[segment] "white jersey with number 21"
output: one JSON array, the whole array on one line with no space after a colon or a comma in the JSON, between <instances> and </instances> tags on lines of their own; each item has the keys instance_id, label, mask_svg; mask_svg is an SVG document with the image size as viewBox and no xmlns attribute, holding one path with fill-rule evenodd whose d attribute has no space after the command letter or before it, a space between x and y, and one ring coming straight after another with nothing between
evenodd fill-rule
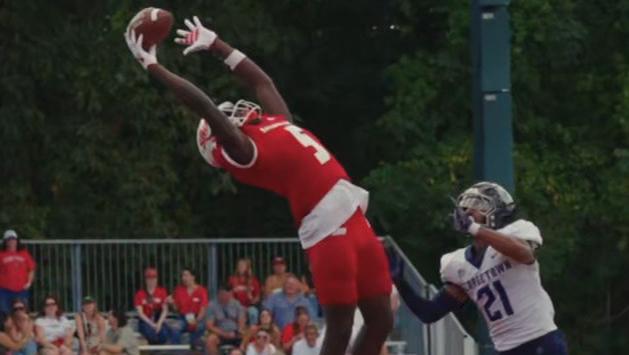
<instances>
[{"instance_id":1,"label":"white jersey with number 21","mask_svg":"<svg viewBox=\"0 0 629 355\"><path fill-rule=\"evenodd\" d=\"M558 328L554 322L554 309L551 299L543 288L541 282L538 262L528 265L515 262L489 246L485 252L482 262L478 268L467 260L466 256L469 246L444 255L441 259L441 277L444 282L454 284L463 288L471 300L475 302L487 322L493 343L497 351L507 351ZM542 245L542 238L538 228L531 222L524 220L518 220L497 231L508 236L529 242L536 247Z\"/></svg>"}]
</instances>

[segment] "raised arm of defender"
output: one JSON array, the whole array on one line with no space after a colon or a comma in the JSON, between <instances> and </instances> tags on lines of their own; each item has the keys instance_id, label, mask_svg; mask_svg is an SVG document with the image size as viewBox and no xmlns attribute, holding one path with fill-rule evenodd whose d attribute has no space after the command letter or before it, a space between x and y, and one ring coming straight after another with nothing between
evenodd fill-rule
<instances>
[{"instance_id":1,"label":"raised arm of defender","mask_svg":"<svg viewBox=\"0 0 629 355\"><path fill-rule=\"evenodd\" d=\"M283 98L279 93L272 80L258 65L238 50L233 48L227 43L220 39L215 32L203 26L199 19L195 16L192 21L184 20L188 30L178 30L177 33L180 37L174 40L176 43L188 46L184 51L184 55L195 52L204 50L208 51L222 60L244 84L254 92L265 113L272 114L283 115L287 120L292 121L292 116Z\"/></svg>"},{"instance_id":2,"label":"raised arm of defender","mask_svg":"<svg viewBox=\"0 0 629 355\"><path fill-rule=\"evenodd\" d=\"M229 120L216 106L213 102L204 92L187 80L171 72L157 62L155 45L147 51L142 48L142 36L137 37L133 31L129 31L124 35L129 48L134 56L147 71L156 79L168 87L181 102L198 115L206 120L216 136L230 157L240 164L247 164L252 160L254 153L253 145L247 137L235 126Z\"/></svg>"}]
</instances>

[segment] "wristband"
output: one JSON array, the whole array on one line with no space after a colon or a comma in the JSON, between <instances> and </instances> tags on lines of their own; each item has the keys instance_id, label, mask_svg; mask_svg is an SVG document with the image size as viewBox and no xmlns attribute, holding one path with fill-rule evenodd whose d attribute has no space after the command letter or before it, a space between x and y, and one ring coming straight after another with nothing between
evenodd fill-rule
<instances>
[{"instance_id":1,"label":"wristband","mask_svg":"<svg viewBox=\"0 0 629 355\"><path fill-rule=\"evenodd\" d=\"M472 235L474 236L478 233L480 228L481 228L481 225L475 222L472 222L468 228L468 232Z\"/></svg>"},{"instance_id":2,"label":"wristband","mask_svg":"<svg viewBox=\"0 0 629 355\"><path fill-rule=\"evenodd\" d=\"M240 62L246 58L246 55L236 49L232 51L224 61L225 64L233 71L235 68Z\"/></svg>"}]
</instances>

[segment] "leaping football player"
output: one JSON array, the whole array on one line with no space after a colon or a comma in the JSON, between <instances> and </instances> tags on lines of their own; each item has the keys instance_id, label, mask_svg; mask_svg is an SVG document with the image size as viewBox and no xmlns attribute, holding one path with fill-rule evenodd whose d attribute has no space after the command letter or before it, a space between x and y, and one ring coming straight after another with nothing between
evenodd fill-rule
<instances>
[{"instance_id":1,"label":"leaping football player","mask_svg":"<svg viewBox=\"0 0 629 355\"><path fill-rule=\"evenodd\" d=\"M185 46L184 55L196 52L208 52L223 60L232 73L254 92L259 104L243 100L217 105L195 85L168 70L157 62L155 45L148 50L142 48L142 38L129 29L125 35L130 51L152 77L164 84L182 103L201 118L196 137L200 153L209 165L225 170L241 182L275 192L288 200L302 246L307 254L319 300L324 310L327 329L321 355L341 355L345 353L351 333L355 307L359 308L364 316L365 322L354 348L354 354L377 355L392 327L392 317L389 298L392 285L385 251L364 215L368 201L368 192L353 184L342 166L312 133L293 124L290 111L269 76L248 57L220 39L215 32L204 27L195 15L194 22L186 20L187 30L177 30L179 37L174 41Z\"/></svg>"},{"instance_id":2,"label":"leaping football player","mask_svg":"<svg viewBox=\"0 0 629 355\"><path fill-rule=\"evenodd\" d=\"M554 323L554 309L551 299L541 284L539 266L534 251L543 244L539 229L529 221L515 218L516 206L510 194L498 184L489 182L480 182L467 189L458 197L453 214L453 226L456 231L470 235L472 244L442 256L440 274L445 287L431 300L423 299L404 278L404 267L398 256L389 253L392 276L402 298L417 317L425 323L435 322L450 312L459 308L469 299L475 303L488 324L491 338L498 353L502 355L567 355L567 348L563 335Z\"/></svg>"}]
</instances>

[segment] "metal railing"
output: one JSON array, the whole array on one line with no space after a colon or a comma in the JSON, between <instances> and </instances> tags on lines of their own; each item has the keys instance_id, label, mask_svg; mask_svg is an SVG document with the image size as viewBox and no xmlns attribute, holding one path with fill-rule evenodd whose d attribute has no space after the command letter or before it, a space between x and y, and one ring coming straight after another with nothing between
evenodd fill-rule
<instances>
[{"instance_id":1,"label":"metal railing","mask_svg":"<svg viewBox=\"0 0 629 355\"><path fill-rule=\"evenodd\" d=\"M234 270L237 259L241 257L249 257L252 261L254 272L262 283L265 277L271 273L273 256L281 256L285 258L290 271L300 275L305 273L306 265L300 245L296 239L277 238L271 239L138 239L61 240L29 241L26 244L38 266L31 299L40 303L45 295L52 294L58 297L68 310L78 311L82 298L87 295L96 298L100 306L105 309L112 307L131 309L133 295L142 285L143 270L148 266L154 266L158 268L160 284L171 291L179 282L179 276L183 266L195 270L197 282L207 287L211 295L215 294L219 284L227 281L228 277Z\"/></svg>"},{"instance_id":2,"label":"metal railing","mask_svg":"<svg viewBox=\"0 0 629 355\"><path fill-rule=\"evenodd\" d=\"M171 290L179 283L179 274L183 267L193 268L197 275L197 282L206 286L213 296L221 282L225 282L233 272L238 258L245 257L252 259L254 272L261 282L272 272L272 258L279 255L286 259L289 271L302 275L306 274L307 266L302 249L296 238L274 238L270 239L133 239L65 240L29 240L26 244L38 266L32 296L37 311L44 295L52 294L57 296L68 311L79 311L82 297L88 295L94 297L102 309L118 308L132 310L132 299L135 292L142 287L142 275L145 267L154 266L158 267L160 284ZM395 338L407 342L406 352L418 355L474 355L478 354L476 344L452 314L431 325L422 324L402 302L394 332ZM408 271L405 276L412 286L429 297L436 293L434 286L428 284L410 262L399 247L390 237L383 240L402 256Z\"/></svg>"}]
</instances>

